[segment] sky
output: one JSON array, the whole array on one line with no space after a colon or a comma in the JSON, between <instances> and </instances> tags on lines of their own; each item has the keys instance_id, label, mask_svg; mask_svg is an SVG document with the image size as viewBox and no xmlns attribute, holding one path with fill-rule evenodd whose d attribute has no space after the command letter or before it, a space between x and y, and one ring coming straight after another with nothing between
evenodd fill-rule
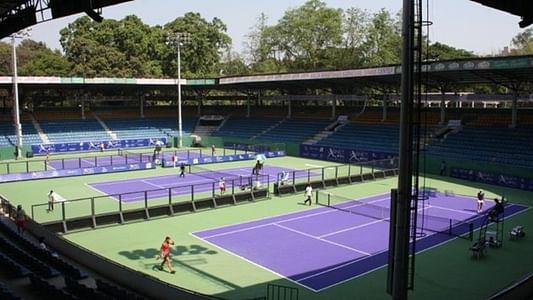
<instances>
[{"instance_id":1,"label":"sky","mask_svg":"<svg viewBox=\"0 0 533 300\"><path fill-rule=\"evenodd\" d=\"M207 20L217 17L227 25L229 35L233 40L233 49L238 52L242 52L247 35L262 12L266 14L270 25L276 24L286 10L300 6L307 1L303 0L188 0L136 0L103 9L103 18L120 19L128 15L134 14L150 25L163 25L190 11L198 12ZM429 32L430 40L442 42L454 47L466 49L481 55L495 54L502 50L505 46L509 46L512 38L521 31L518 25L520 18L506 13L489 8L468 0L429 0L429 13L430 19L433 23ZM44 42L51 48L61 50L59 39L59 31L82 14L67 17L35 25L32 29L31 39ZM356 7L367 10L372 13L384 8L395 13L401 9L402 0L324 0L329 7L346 9L352 7Z\"/></svg>"}]
</instances>

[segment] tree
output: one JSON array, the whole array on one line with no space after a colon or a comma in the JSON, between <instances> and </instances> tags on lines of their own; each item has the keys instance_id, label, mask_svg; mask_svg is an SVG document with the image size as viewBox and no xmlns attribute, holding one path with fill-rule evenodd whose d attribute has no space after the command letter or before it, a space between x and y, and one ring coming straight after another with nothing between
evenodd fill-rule
<instances>
[{"instance_id":1,"label":"tree","mask_svg":"<svg viewBox=\"0 0 533 300\"><path fill-rule=\"evenodd\" d=\"M0 42L0 75L3 76L7 76L12 74L11 67L11 45L8 44L3 42Z\"/></svg>"},{"instance_id":2,"label":"tree","mask_svg":"<svg viewBox=\"0 0 533 300\"><path fill-rule=\"evenodd\" d=\"M318 68L323 67L325 63L326 53L329 48L335 48L340 45L342 38L342 10L327 7L325 3L318 0L310 0L300 7L286 11L284 15L275 27L274 33L278 38L271 39L278 42L278 47L291 69L299 69Z\"/></svg>"},{"instance_id":3,"label":"tree","mask_svg":"<svg viewBox=\"0 0 533 300\"><path fill-rule=\"evenodd\" d=\"M396 64L400 62L401 52L401 28L399 18L394 19L388 11L382 8L380 11L373 15L373 16L368 27L367 37L361 48L364 54L364 64L367 66L375 66L391 64Z\"/></svg>"},{"instance_id":4,"label":"tree","mask_svg":"<svg viewBox=\"0 0 533 300\"><path fill-rule=\"evenodd\" d=\"M69 63L58 50L54 51L50 49L43 43L34 41L30 39L24 39L17 48L18 75L19 74L23 76L66 76L70 75L71 66Z\"/></svg>"},{"instance_id":5,"label":"tree","mask_svg":"<svg viewBox=\"0 0 533 300\"><path fill-rule=\"evenodd\" d=\"M513 48L511 50L511 54L516 55L522 55L533 54L533 27L532 29L531 27L516 35L512 40L511 44Z\"/></svg>"},{"instance_id":6,"label":"tree","mask_svg":"<svg viewBox=\"0 0 533 300\"><path fill-rule=\"evenodd\" d=\"M187 32L191 34L191 43L183 47L181 51L182 61L182 72L187 77L210 77L217 76L219 72L217 68L219 62L223 51L228 48L231 43L231 38L226 34L227 28L225 24L218 18L213 18L212 22L208 22L198 13L194 13L190 12L163 26L167 37L176 32ZM165 53L163 70L165 75L175 77L177 76L177 47L173 44L168 44Z\"/></svg>"},{"instance_id":7,"label":"tree","mask_svg":"<svg viewBox=\"0 0 533 300\"><path fill-rule=\"evenodd\" d=\"M428 57L426 58L429 60L446 60L466 58L472 58L477 56L473 52L462 49L455 48L438 42L436 42L429 45Z\"/></svg>"}]
</instances>

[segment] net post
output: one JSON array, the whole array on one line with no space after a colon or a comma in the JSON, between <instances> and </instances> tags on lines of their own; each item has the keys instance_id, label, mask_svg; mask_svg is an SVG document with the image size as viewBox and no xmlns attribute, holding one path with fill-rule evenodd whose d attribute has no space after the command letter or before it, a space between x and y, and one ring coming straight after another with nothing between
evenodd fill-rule
<instances>
[{"instance_id":1,"label":"net post","mask_svg":"<svg viewBox=\"0 0 533 300\"><path fill-rule=\"evenodd\" d=\"M110 155L110 165L113 166L113 155Z\"/></svg>"},{"instance_id":2,"label":"net post","mask_svg":"<svg viewBox=\"0 0 533 300\"><path fill-rule=\"evenodd\" d=\"M337 185L338 183L338 172L339 166L335 166L335 178Z\"/></svg>"},{"instance_id":3,"label":"net post","mask_svg":"<svg viewBox=\"0 0 533 300\"><path fill-rule=\"evenodd\" d=\"M328 197L327 198L328 202L328 206L331 206L331 193L328 193Z\"/></svg>"},{"instance_id":4,"label":"net post","mask_svg":"<svg viewBox=\"0 0 533 300\"><path fill-rule=\"evenodd\" d=\"M65 167L65 159L63 158L61 159L62 163L62 168L64 171Z\"/></svg>"},{"instance_id":5,"label":"net post","mask_svg":"<svg viewBox=\"0 0 533 300\"><path fill-rule=\"evenodd\" d=\"M296 175L295 177L296 171L292 171L292 184L294 188L295 184L295 179Z\"/></svg>"},{"instance_id":6,"label":"net post","mask_svg":"<svg viewBox=\"0 0 533 300\"><path fill-rule=\"evenodd\" d=\"M325 173L324 175L325 171L325 169L324 166L321 170L321 175L322 179L321 177L322 181L322 182L324 186L324 181Z\"/></svg>"},{"instance_id":7,"label":"net post","mask_svg":"<svg viewBox=\"0 0 533 300\"><path fill-rule=\"evenodd\" d=\"M202 148L200 148L200 158L202 158L203 157Z\"/></svg>"},{"instance_id":8,"label":"net post","mask_svg":"<svg viewBox=\"0 0 533 300\"><path fill-rule=\"evenodd\" d=\"M190 158L190 150L187 150L187 160L191 159Z\"/></svg>"},{"instance_id":9,"label":"net post","mask_svg":"<svg viewBox=\"0 0 533 300\"><path fill-rule=\"evenodd\" d=\"M29 173L29 162L27 159L26 164L26 173Z\"/></svg>"},{"instance_id":10,"label":"net post","mask_svg":"<svg viewBox=\"0 0 533 300\"><path fill-rule=\"evenodd\" d=\"M310 169L307 169L307 182L310 183Z\"/></svg>"},{"instance_id":11,"label":"net post","mask_svg":"<svg viewBox=\"0 0 533 300\"><path fill-rule=\"evenodd\" d=\"M7 163L6 167L7 165L7 174L10 174L10 163Z\"/></svg>"},{"instance_id":12,"label":"net post","mask_svg":"<svg viewBox=\"0 0 533 300\"><path fill-rule=\"evenodd\" d=\"M193 212L196 212L196 205L194 197L194 185L191 185L191 203Z\"/></svg>"},{"instance_id":13,"label":"net post","mask_svg":"<svg viewBox=\"0 0 533 300\"><path fill-rule=\"evenodd\" d=\"M45 161L47 160L43 161L44 165L44 170L47 171L48 170L47 161Z\"/></svg>"},{"instance_id":14,"label":"net post","mask_svg":"<svg viewBox=\"0 0 533 300\"><path fill-rule=\"evenodd\" d=\"M35 205L31 205L31 216L32 220L35 220L34 215L34 209Z\"/></svg>"},{"instance_id":15,"label":"net post","mask_svg":"<svg viewBox=\"0 0 533 300\"><path fill-rule=\"evenodd\" d=\"M119 209L120 223L124 223L124 221L122 211L122 194L120 194L118 195L119 201Z\"/></svg>"},{"instance_id":16,"label":"net post","mask_svg":"<svg viewBox=\"0 0 533 300\"><path fill-rule=\"evenodd\" d=\"M473 223L469 223L469 240L472 241L473 239L474 229L474 225Z\"/></svg>"},{"instance_id":17,"label":"net post","mask_svg":"<svg viewBox=\"0 0 533 300\"><path fill-rule=\"evenodd\" d=\"M94 197L91 197L90 200L91 204L90 202L91 208L91 215L93 226L93 228L96 228L96 221L95 212Z\"/></svg>"},{"instance_id":18,"label":"net post","mask_svg":"<svg viewBox=\"0 0 533 300\"><path fill-rule=\"evenodd\" d=\"M98 167L98 163L97 156L94 156L94 161L95 167Z\"/></svg>"},{"instance_id":19,"label":"net post","mask_svg":"<svg viewBox=\"0 0 533 300\"><path fill-rule=\"evenodd\" d=\"M452 219L449 219L449 228L448 232L449 230L449 234L451 237L452 233L452 225L453 227Z\"/></svg>"}]
</instances>

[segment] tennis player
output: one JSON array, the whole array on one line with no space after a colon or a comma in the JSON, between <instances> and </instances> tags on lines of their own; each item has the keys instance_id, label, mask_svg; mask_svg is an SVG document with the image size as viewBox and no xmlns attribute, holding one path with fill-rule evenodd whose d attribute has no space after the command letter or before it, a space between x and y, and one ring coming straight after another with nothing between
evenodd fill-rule
<instances>
[{"instance_id":1,"label":"tennis player","mask_svg":"<svg viewBox=\"0 0 533 300\"><path fill-rule=\"evenodd\" d=\"M308 184L305 190L305 193L306 199L304 203L305 205L308 201L309 202L309 206L311 206L311 204L312 190L313 190L310 184Z\"/></svg>"},{"instance_id":2,"label":"tennis player","mask_svg":"<svg viewBox=\"0 0 533 300\"><path fill-rule=\"evenodd\" d=\"M54 210L54 206L55 198L53 190L51 190L47 196L48 196L48 207L47 212L50 212Z\"/></svg>"},{"instance_id":3,"label":"tennis player","mask_svg":"<svg viewBox=\"0 0 533 300\"><path fill-rule=\"evenodd\" d=\"M483 191L481 190L480 190L477 195L477 200L478 198L477 205L477 212L480 213L482 211L484 203L484 199L485 195Z\"/></svg>"},{"instance_id":4,"label":"tennis player","mask_svg":"<svg viewBox=\"0 0 533 300\"><path fill-rule=\"evenodd\" d=\"M174 274L175 272L172 267L172 264L170 254L170 246L175 244L174 243L174 242L168 235L163 242L160 249L161 253L160 256L163 260L159 267L159 270L163 270L164 265L166 264L171 274Z\"/></svg>"},{"instance_id":5,"label":"tennis player","mask_svg":"<svg viewBox=\"0 0 533 300\"><path fill-rule=\"evenodd\" d=\"M180 165L180 172L179 177L185 177L185 164L182 162Z\"/></svg>"},{"instance_id":6,"label":"tennis player","mask_svg":"<svg viewBox=\"0 0 533 300\"><path fill-rule=\"evenodd\" d=\"M224 182L224 177L221 177L219 181L219 187L221 196L222 195L225 193L226 189L225 180Z\"/></svg>"}]
</instances>

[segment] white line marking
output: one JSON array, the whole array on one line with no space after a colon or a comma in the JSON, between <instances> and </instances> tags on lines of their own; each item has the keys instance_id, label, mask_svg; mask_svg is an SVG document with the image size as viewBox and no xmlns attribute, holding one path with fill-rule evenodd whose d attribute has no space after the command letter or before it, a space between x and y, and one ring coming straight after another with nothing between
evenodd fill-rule
<instances>
[{"instance_id":1,"label":"white line marking","mask_svg":"<svg viewBox=\"0 0 533 300\"><path fill-rule=\"evenodd\" d=\"M338 234L344 232L352 230L361 228L372 225L378 223L383 222L389 219L390 218L385 218L387 219L373 221L368 223L361 224L356 226L354 226L340 230L326 234L317 237L322 238Z\"/></svg>"},{"instance_id":2,"label":"white line marking","mask_svg":"<svg viewBox=\"0 0 533 300\"><path fill-rule=\"evenodd\" d=\"M365 255L369 256L371 254L366 252L341 244L331 241L323 239L320 238L291 228L275 223L273 223L273 225L284 229L295 233L300 234L313 239L327 243L343 248L359 253Z\"/></svg>"},{"instance_id":3,"label":"white line marking","mask_svg":"<svg viewBox=\"0 0 533 300\"><path fill-rule=\"evenodd\" d=\"M279 224L315 216L337 212L340 212L335 209L327 209L327 210L301 216L291 218L275 222L253 226L245 228L228 231L208 236L202 237L205 239L232 234L263 227L273 224ZM206 230L201 231L209 231L218 229L229 226L223 226ZM385 200L387 199L378 199L376 200L365 203L371 203ZM258 221L252 221L233 225L237 226L243 224L256 222ZM350 207L362 205L360 204L349 206ZM269 217L263 219L273 218L277 218L275 217Z\"/></svg>"},{"instance_id":4,"label":"white line marking","mask_svg":"<svg viewBox=\"0 0 533 300\"><path fill-rule=\"evenodd\" d=\"M338 285L343 283L360 277L387 266L387 262L385 264L353 277L337 282L336 283L317 290L319 292L324 290ZM416 252L417 255L424 252L428 251L434 248L450 242L459 238L460 237L454 237L449 239L435 245L422 250ZM344 266L356 263L360 260L358 260L342 265L332 269L324 271L320 273L326 273L328 272ZM522 211L517 212L511 215L505 217L506 219L514 216L521 213L528 211L532 207L528 207L528 208ZM478 219L482 218L484 216L479 216L470 221L473 222ZM383 250L374 254L375 255L388 251L388 249ZM315 275L311 275L304 279L313 278ZM475 230L479 232L479 228ZM305 283L301 285L306 286ZM304 280L303 278L298 281ZM438 234L434 233L430 235Z\"/></svg>"},{"instance_id":5,"label":"white line marking","mask_svg":"<svg viewBox=\"0 0 533 300\"><path fill-rule=\"evenodd\" d=\"M146 180L141 180L139 181L149 185L153 186L160 189L165 189L165 187L155 184L151 183ZM144 191L140 191L138 192L142 192Z\"/></svg>"},{"instance_id":6,"label":"white line marking","mask_svg":"<svg viewBox=\"0 0 533 300\"><path fill-rule=\"evenodd\" d=\"M314 292L318 291L310 287L300 283L299 282L289 278L266 267L252 261L251 260L237 254L223 247L217 245L203 238L197 236L192 233L188 233L198 239L230 255L232 255L245 261L261 269L269 272L281 278L283 278L297 285L301 286Z\"/></svg>"},{"instance_id":7,"label":"white line marking","mask_svg":"<svg viewBox=\"0 0 533 300\"><path fill-rule=\"evenodd\" d=\"M429 207L432 207L444 210L460 213L471 215L476 215L476 213L467 211L460 210L449 208L433 205L429 205Z\"/></svg>"},{"instance_id":8,"label":"white line marking","mask_svg":"<svg viewBox=\"0 0 533 300\"><path fill-rule=\"evenodd\" d=\"M317 168L322 168L325 167L321 165L309 164L306 163L305 166L307 166Z\"/></svg>"}]
</instances>

